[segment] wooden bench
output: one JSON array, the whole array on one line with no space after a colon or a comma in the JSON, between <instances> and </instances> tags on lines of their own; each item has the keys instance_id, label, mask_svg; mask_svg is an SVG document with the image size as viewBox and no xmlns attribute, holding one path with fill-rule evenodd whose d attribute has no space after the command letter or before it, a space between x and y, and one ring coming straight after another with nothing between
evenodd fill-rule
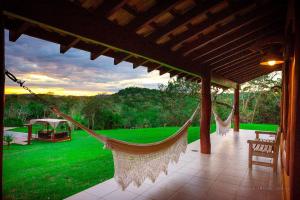
<instances>
[{"instance_id":1,"label":"wooden bench","mask_svg":"<svg viewBox=\"0 0 300 200\"><path fill-rule=\"evenodd\" d=\"M280 139L281 133L269 132L260 131L256 131L256 139L254 140L249 140L247 141L249 145L249 168L253 168L252 167L253 164L258 165L269 167L273 167L273 171L276 172L277 170L277 166L279 150ZM267 162L257 161L253 160L253 156L256 156L269 158L273 159L271 163ZM260 136L261 134L268 135L272 135L276 138L274 140L266 139L261 139Z\"/></svg>"}]
</instances>

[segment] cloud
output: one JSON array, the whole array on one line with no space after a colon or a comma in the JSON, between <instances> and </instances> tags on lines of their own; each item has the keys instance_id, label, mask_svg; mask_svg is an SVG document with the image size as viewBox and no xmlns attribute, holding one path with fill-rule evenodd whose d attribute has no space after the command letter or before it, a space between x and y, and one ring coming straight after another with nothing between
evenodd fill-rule
<instances>
[{"instance_id":1,"label":"cloud","mask_svg":"<svg viewBox=\"0 0 300 200\"><path fill-rule=\"evenodd\" d=\"M157 70L148 74L146 68L140 67L134 70L131 63L123 62L117 65L113 65L113 59L105 56L101 56L97 59L93 61L89 60L90 53L76 49L71 49L64 54L59 54L59 45L27 36L22 35L15 43L8 41L8 34L6 31L6 43L5 47L6 65L7 69L13 73L18 77L25 80L28 86L36 88L40 87L45 90L52 89L66 92L60 94L69 94L69 91L81 91L87 94L108 93L114 93L123 88L133 86L155 88L160 84L165 84L170 80L169 75L159 76ZM12 81L7 81L8 91L12 92L15 85Z\"/></svg>"}]
</instances>

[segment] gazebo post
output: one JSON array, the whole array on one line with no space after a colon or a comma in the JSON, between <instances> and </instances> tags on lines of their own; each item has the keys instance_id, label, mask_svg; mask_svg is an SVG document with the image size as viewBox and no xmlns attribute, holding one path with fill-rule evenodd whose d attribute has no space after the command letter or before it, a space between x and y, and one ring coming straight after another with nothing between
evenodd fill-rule
<instances>
[{"instance_id":1,"label":"gazebo post","mask_svg":"<svg viewBox=\"0 0 300 200\"><path fill-rule=\"evenodd\" d=\"M27 124L28 130L28 137L27 141L28 139L27 144L30 145L31 144L32 132L32 124Z\"/></svg>"},{"instance_id":2,"label":"gazebo post","mask_svg":"<svg viewBox=\"0 0 300 200\"><path fill-rule=\"evenodd\" d=\"M201 107L200 126L200 135L201 153L208 154L212 153L211 152L210 133L210 129L211 109L211 76L210 72L204 74L201 78L202 85L201 94L202 99L201 103Z\"/></svg>"},{"instance_id":3,"label":"gazebo post","mask_svg":"<svg viewBox=\"0 0 300 200\"><path fill-rule=\"evenodd\" d=\"M3 189L2 191L3 186L2 181L3 157L3 145L4 125L4 120L5 96L4 92L5 86L5 54L4 49L5 51L4 44L5 46L4 31L4 19L2 12L3 6L3 2L2 0L0 4L1 14L1 18L0 43L0 60L1 64L0 69L0 146L1 150L0 155L1 162L0 167L0 174L1 178L0 182L1 188L1 197Z\"/></svg>"},{"instance_id":4,"label":"gazebo post","mask_svg":"<svg viewBox=\"0 0 300 200\"><path fill-rule=\"evenodd\" d=\"M238 83L237 86L234 91L234 130L235 132L239 132L240 124L239 106L239 94L240 86Z\"/></svg>"}]
</instances>

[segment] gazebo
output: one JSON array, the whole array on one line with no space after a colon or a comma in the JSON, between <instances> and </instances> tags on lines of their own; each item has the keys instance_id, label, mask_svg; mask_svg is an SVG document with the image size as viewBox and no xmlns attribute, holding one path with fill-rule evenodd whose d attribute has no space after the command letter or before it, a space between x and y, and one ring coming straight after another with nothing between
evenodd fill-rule
<instances>
[{"instance_id":1,"label":"gazebo","mask_svg":"<svg viewBox=\"0 0 300 200\"><path fill-rule=\"evenodd\" d=\"M202 83L201 97L202 99L200 127L200 150L202 154L211 154L210 128L211 110L211 85L226 88L234 88L235 94L234 131L239 132L239 89L241 84L274 71L281 70L283 75L281 105L281 114L280 131L283 135L280 146L281 152L281 174L283 195L285 199L298 199L300 195L300 56L300 10L299 1L291 0L267 1L230 1L212 0L206 1L182 0L170 1L166 0L154 1L132 0L128 1L122 0L62 0L58 1L48 0L8 0L1 3L2 12L1 19L1 45L0 114L0 138L3 139L4 89L5 82L4 68L5 64L4 53L4 29L9 30L9 41L15 41L23 34L49 41L60 45L60 53L65 53L71 48L75 48L90 52L90 59L94 60L103 55L113 57L115 64L125 61L133 63L133 69L143 65L148 71L159 70L160 75L168 73L172 76ZM281 64L277 64L277 58L281 59ZM2 158L1 160L1 174L2 172Z\"/></svg>"},{"instance_id":2,"label":"gazebo","mask_svg":"<svg viewBox=\"0 0 300 200\"><path fill-rule=\"evenodd\" d=\"M43 129L37 130L37 138L38 140L54 142L62 141L71 140L71 129L69 125L67 120L59 119L32 119L28 125L27 123L28 131L28 135L32 135L32 125L35 124L41 124Z\"/></svg>"}]
</instances>

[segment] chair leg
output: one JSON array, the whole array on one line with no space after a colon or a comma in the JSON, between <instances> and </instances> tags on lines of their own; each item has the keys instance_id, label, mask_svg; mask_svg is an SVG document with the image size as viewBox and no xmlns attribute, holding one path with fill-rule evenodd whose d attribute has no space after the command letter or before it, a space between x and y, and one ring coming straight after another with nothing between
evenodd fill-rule
<instances>
[{"instance_id":1,"label":"chair leg","mask_svg":"<svg viewBox=\"0 0 300 200\"><path fill-rule=\"evenodd\" d=\"M278 160L274 158L273 159L273 172L277 172L277 167L278 163L277 165L278 161Z\"/></svg>"},{"instance_id":2,"label":"chair leg","mask_svg":"<svg viewBox=\"0 0 300 200\"><path fill-rule=\"evenodd\" d=\"M252 149L250 145L249 148L249 155L248 162L249 168L252 168Z\"/></svg>"}]
</instances>

